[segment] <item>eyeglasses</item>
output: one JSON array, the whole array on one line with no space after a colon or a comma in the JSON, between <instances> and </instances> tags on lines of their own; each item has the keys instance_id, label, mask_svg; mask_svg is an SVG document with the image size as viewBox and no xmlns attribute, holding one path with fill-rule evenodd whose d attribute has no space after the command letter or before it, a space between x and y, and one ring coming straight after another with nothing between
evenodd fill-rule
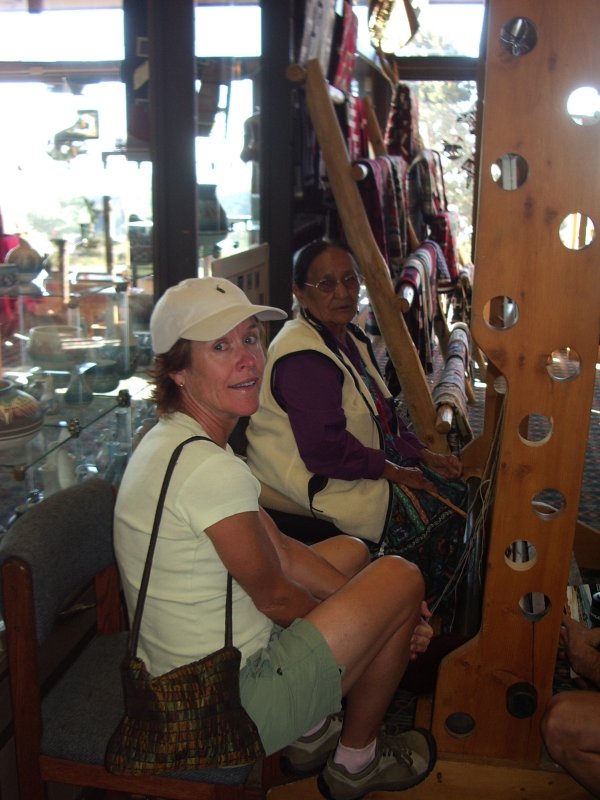
<instances>
[{"instance_id":1,"label":"eyeglasses","mask_svg":"<svg viewBox=\"0 0 600 800\"><path fill-rule=\"evenodd\" d=\"M313 284L306 282L305 285L314 288L325 294L332 294L340 283L347 291L356 291L360 284L358 277L354 274L344 276L340 281L332 278L325 278L315 284Z\"/></svg>"}]
</instances>

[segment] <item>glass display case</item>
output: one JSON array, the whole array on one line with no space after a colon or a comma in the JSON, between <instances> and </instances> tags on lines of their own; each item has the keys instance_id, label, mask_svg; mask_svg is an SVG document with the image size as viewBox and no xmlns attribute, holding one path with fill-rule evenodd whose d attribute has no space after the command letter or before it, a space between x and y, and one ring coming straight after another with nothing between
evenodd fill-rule
<instances>
[{"instance_id":1,"label":"glass display case","mask_svg":"<svg viewBox=\"0 0 600 800\"><path fill-rule=\"evenodd\" d=\"M90 475L101 475L117 486L131 452L134 433L154 417L145 372L152 358L148 322L153 298L139 288L133 288L122 277L80 272L65 282L51 277L39 283L7 282L5 265L0 266L0 279L5 278L0 290L0 323L2 366L0 385L0 527L5 528L31 504Z\"/></svg>"}]
</instances>

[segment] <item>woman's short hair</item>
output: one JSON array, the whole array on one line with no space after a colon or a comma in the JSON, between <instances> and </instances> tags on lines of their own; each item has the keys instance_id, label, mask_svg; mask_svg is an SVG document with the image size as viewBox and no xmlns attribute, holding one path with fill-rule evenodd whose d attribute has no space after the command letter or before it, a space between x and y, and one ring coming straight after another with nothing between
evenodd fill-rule
<instances>
[{"instance_id":1,"label":"woman's short hair","mask_svg":"<svg viewBox=\"0 0 600 800\"><path fill-rule=\"evenodd\" d=\"M346 243L340 240L317 239L310 242L297 251L294 258L293 267L293 284L300 289L304 288L310 267L316 258L322 253L329 249L340 249L348 253L356 264L356 259L352 250Z\"/></svg>"},{"instance_id":2,"label":"woman's short hair","mask_svg":"<svg viewBox=\"0 0 600 800\"><path fill-rule=\"evenodd\" d=\"M165 415L180 410L182 403L180 389L170 376L174 372L188 368L191 363L192 344L190 340L180 338L166 353L155 355L150 371L150 377L153 384L152 393L152 399L156 404L158 416Z\"/></svg>"}]
</instances>

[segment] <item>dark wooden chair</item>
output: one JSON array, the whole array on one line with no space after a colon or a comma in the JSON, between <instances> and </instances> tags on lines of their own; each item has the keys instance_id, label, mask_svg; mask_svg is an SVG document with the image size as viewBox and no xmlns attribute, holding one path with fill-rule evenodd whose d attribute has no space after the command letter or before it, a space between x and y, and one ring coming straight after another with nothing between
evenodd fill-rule
<instances>
[{"instance_id":1,"label":"dark wooden chair","mask_svg":"<svg viewBox=\"0 0 600 800\"><path fill-rule=\"evenodd\" d=\"M265 797L264 780L278 776L274 756L255 766L205 770L176 777L121 777L109 773L103 765L106 745L124 711L119 666L126 649L125 617L112 542L114 495L111 485L95 477L52 495L20 517L8 531L0 544L0 564L19 790L22 799L43 800L48 782L104 790L108 798L133 794L175 800L258 800ZM75 645L71 639L74 621L83 631ZM57 663L56 651L62 648L65 654Z\"/></svg>"}]
</instances>

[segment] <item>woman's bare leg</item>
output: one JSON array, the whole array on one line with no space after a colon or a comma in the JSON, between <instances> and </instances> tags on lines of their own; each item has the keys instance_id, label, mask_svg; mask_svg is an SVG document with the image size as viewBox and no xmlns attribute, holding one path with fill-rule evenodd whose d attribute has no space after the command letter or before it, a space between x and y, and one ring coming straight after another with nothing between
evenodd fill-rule
<instances>
[{"instance_id":1,"label":"woman's bare leg","mask_svg":"<svg viewBox=\"0 0 600 800\"><path fill-rule=\"evenodd\" d=\"M355 537L340 535L314 544L310 547L324 558L338 570L348 577L352 577L367 566L371 560L368 548L363 541Z\"/></svg>"},{"instance_id":2,"label":"woman's bare leg","mask_svg":"<svg viewBox=\"0 0 600 800\"><path fill-rule=\"evenodd\" d=\"M556 694L549 703L542 721L542 734L550 756L595 797L600 797L600 692L592 691L575 690Z\"/></svg>"},{"instance_id":3,"label":"woman's bare leg","mask_svg":"<svg viewBox=\"0 0 600 800\"><path fill-rule=\"evenodd\" d=\"M377 736L390 701L408 664L410 640L419 617L424 590L423 578L418 568L398 556L385 556L370 564L349 581L344 587L311 611L307 617L321 632L331 648L338 664L345 667L342 689L347 701L341 740L344 745L354 748L363 748Z\"/></svg>"}]
</instances>

